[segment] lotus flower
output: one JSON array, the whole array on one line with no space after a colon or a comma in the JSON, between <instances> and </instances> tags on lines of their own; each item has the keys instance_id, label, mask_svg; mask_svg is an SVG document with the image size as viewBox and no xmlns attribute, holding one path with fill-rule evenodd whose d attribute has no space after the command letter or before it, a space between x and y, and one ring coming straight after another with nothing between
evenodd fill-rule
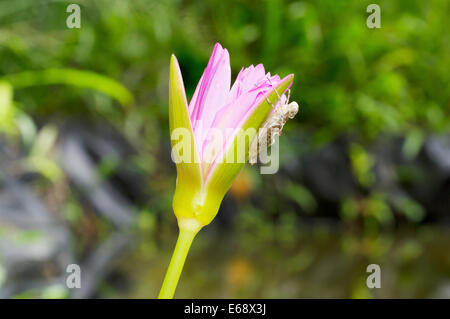
<instances>
[{"instance_id":1,"label":"lotus flower","mask_svg":"<svg viewBox=\"0 0 450 319\"><path fill-rule=\"evenodd\" d=\"M280 105L279 92L285 100L284 92L289 88L293 80L293 75L289 75L282 79L277 75L272 76L266 73L262 64L245 68L240 71L234 83L231 87L231 74L229 52L217 43L189 104L187 102L181 72L176 57L172 55L170 63L169 98L169 108L170 126L173 155L177 169L176 189L173 200L173 209L178 221L180 231L176 247L159 296L161 298L172 298L190 245L197 232L204 226L210 223L216 215L222 200L248 158L248 148L257 131L276 106ZM244 149L245 160L239 160L235 149ZM241 132L251 132L247 139L240 139ZM180 138L184 139L183 150L179 152ZM218 139L213 136L223 136Z\"/></svg>"}]
</instances>

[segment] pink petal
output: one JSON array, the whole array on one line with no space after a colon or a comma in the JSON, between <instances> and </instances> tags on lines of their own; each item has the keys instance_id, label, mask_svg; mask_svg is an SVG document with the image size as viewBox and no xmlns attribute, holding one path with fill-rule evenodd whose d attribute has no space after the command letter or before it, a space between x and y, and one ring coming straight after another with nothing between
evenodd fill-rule
<instances>
[{"instance_id":1,"label":"pink petal","mask_svg":"<svg viewBox=\"0 0 450 319\"><path fill-rule=\"evenodd\" d=\"M205 175L207 180L217 163L234 140L234 137L247 120L251 115L255 109L273 88L289 78L289 75L281 80L278 75L271 77L269 72L267 75L264 75L260 82L253 83L254 89L249 85L245 86L250 89L250 90L242 94L224 108L217 114L212 127L222 129L223 135L227 137L223 144L222 151L218 153L215 161L208 168ZM271 101L274 105L276 107L286 102L285 92L279 92L281 100ZM233 132L227 134L226 130L233 127ZM200 150L203 152L207 146L207 141ZM257 79L257 76L252 76L253 80ZM250 85L250 82L245 83ZM250 69L252 73L254 70Z\"/></svg>"},{"instance_id":2,"label":"pink petal","mask_svg":"<svg viewBox=\"0 0 450 319\"><path fill-rule=\"evenodd\" d=\"M206 68L199 82L189 105L190 118L193 125L193 129L196 142L202 140L203 131L207 130L211 125L217 112L224 106L230 89L231 79L231 74L229 54L227 50L223 48L218 42L214 48L213 52Z\"/></svg>"},{"instance_id":3,"label":"pink petal","mask_svg":"<svg viewBox=\"0 0 450 319\"><path fill-rule=\"evenodd\" d=\"M211 126L217 128L236 128L243 117L264 99L267 92L272 90L272 86L277 86L281 81L278 75L274 76L270 76L270 72L266 75L264 72L264 68L261 63L255 68L252 66L241 71L238 76L230 92L229 98L227 100L227 105L220 110L215 117L214 121ZM279 91L283 101L287 98ZM280 101L271 101L275 105L280 104Z\"/></svg>"},{"instance_id":4,"label":"pink petal","mask_svg":"<svg viewBox=\"0 0 450 319\"><path fill-rule=\"evenodd\" d=\"M230 91L226 105L232 102L245 92L247 92L254 88L256 88L256 84L262 80L265 76L264 65L260 64L255 67L252 65L249 67L241 70L236 79Z\"/></svg>"}]
</instances>

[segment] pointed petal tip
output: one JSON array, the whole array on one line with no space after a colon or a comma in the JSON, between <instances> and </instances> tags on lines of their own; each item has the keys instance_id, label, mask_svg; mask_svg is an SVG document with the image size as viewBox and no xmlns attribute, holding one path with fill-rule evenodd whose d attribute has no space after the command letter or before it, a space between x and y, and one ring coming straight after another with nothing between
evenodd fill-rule
<instances>
[{"instance_id":1,"label":"pointed petal tip","mask_svg":"<svg viewBox=\"0 0 450 319\"><path fill-rule=\"evenodd\" d=\"M290 89L292 87L294 78L294 74L290 74L281 79L281 81L280 83L288 83L287 89Z\"/></svg>"},{"instance_id":2,"label":"pointed petal tip","mask_svg":"<svg viewBox=\"0 0 450 319\"><path fill-rule=\"evenodd\" d=\"M175 75L176 73L177 75L177 76L181 77L181 70L177 59L175 55L173 54L172 53L170 60L170 65L171 75L173 71Z\"/></svg>"},{"instance_id":3,"label":"pointed petal tip","mask_svg":"<svg viewBox=\"0 0 450 319\"><path fill-rule=\"evenodd\" d=\"M292 85L294 80L294 74L290 74L281 79L281 83L283 83L290 82L289 87L289 89Z\"/></svg>"},{"instance_id":4,"label":"pointed petal tip","mask_svg":"<svg viewBox=\"0 0 450 319\"><path fill-rule=\"evenodd\" d=\"M172 53L170 58L170 62L171 64L174 63L178 63L177 59L175 55L175 54Z\"/></svg>"}]
</instances>

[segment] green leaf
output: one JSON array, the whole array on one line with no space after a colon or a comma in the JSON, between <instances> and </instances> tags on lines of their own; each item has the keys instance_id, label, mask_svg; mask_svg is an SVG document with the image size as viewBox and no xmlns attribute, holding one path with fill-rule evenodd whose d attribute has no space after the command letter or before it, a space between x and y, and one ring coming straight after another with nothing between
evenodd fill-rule
<instances>
[{"instance_id":1,"label":"green leaf","mask_svg":"<svg viewBox=\"0 0 450 319\"><path fill-rule=\"evenodd\" d=\"M132 104L134 99L131 93L122 85L116 81L106 76L90 71L71 69L44 69L46 70L32 71L28 71L7 75L1 78L0 80L5 80L11 83L14 88L22 88L31 86L42 85L64 84L69 85L93 89L101 92L112 97L124 106Z\"/></svg>"}]
</instances>

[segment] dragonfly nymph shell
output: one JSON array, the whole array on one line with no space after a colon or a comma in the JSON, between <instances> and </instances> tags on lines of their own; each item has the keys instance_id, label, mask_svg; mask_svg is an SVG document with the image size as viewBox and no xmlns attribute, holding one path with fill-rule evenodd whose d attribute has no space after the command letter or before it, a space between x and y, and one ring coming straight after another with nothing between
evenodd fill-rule
<instances>
[{"instance_id":1,"label":"dragonfly nymph shell","mask_svg":"<svg viewBox=\"0 0 450 319\"><path fill-rule=\"evenodd\" d=\"M293 101L293 102L280 105L270 114L260 129L257 135L253 140L249 148L249 161L252 165L256 163L258 156L261 151L265 150L272 145L275 141L275 137L281 135L284 126L288 120L294 118L297 113L299 109L297 102Z\"/></svg>"}]
</instances>

